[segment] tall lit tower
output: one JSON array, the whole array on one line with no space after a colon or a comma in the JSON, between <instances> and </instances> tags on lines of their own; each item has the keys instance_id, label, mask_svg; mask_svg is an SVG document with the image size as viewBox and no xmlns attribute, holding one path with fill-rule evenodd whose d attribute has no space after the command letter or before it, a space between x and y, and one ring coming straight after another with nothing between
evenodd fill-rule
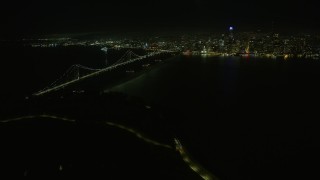
<instances>
[{"instance_id":1,"label":"tall lit tower","mask_svg":"<svg viewBox=\"0 0 320 180\"><path fill-rule=\"evenodd\" d=\"M233 30L234 30L233 26L230 26L229 29L229 36L231 40L234 40Z\"/></svg>"},{"instance_id":2,"label":"tall lit tower","mask_svg":"<svg viewBox=\"0 0 320 180\"><path fill-rule=\"evenodd\" d=\"M248 54L250 53L250 42L249 40L245 49L245 53Z\"/></svg>"},{"instance_id":3,"label":"tall lit tower","mask_svg":"<svg viewBox=\"0 0 320 180\"><path fill-rule=\"evenodd\" d=\"M219 41L219 48L220 52L224 52L225 46L224 48L225 44L225 39L224 41L225 37L224 34L222 34L221 39Z\"/></svg>"}]
</instances>

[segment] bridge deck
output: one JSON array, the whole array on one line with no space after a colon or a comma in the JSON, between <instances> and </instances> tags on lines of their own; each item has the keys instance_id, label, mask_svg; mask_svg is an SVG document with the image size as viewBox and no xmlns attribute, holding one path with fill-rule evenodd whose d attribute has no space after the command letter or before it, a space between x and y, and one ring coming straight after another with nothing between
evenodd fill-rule
<instances>
[{"instance_id":1,"label":"bridge deck","mask_svg":"<svg viewBox=\"0 0 320 180\"><path fill-rule=\"evenodd\" d=\"M39 96L44 95L51 92L56 91L71 85L79 82L85 79L87 79L98 75L102 73L107 72L119 67L135 62L143 59L157 55L168 52L171 52L169 51L162 51L158 52L155 52L147 55L136 57L138 58L131 59L127 61L115 64L102 69L98 70L94 72L78 78L62 84L37 92L32 95L37 96Z\"/></svg>"}]
</instances>

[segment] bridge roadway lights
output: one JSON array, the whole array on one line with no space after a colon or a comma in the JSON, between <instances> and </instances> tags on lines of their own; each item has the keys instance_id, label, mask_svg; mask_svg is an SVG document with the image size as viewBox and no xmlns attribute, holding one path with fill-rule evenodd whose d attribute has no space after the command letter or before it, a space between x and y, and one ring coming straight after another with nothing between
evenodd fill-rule
<instances>
[{"instance_id":1,"label":"bridge roadway lights","mask_svg":"<svg viewBox=\"0 0 320 180\"><path fill-rule=\"evenodd\" d=\"M49 88L46 88L46 90L40 91L36 93L32 94L36 96L43 95L44 95L53 91L56 91L60 89L84 79L91 77L95 75L98 75L103 72L111 71L111 70L124 65L135 62L136 61L144 59L148 57L150 57L166 52L155 52L157 53L152 53L147 55L141 56L135 55L137 56L139 57L132 59L131 59L127 61L123 62L107 67L103 69L96 69L88 68L84 66L80 65L74 65L78 67L78 68L82 67L81 68L92 70L94 70L96 71L92 73L71 81ZM128 51L124 54L126 55L130 53L130 55L131 57L131 54L136 55L132 52L130 51ZM121 57L120 60L122 59Z\"/></svg>"}]
</instances>

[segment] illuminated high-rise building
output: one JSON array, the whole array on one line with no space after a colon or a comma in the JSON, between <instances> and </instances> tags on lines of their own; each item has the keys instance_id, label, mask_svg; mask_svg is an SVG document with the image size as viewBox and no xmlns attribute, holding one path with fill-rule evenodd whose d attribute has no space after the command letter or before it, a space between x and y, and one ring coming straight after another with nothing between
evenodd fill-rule
<instances>
[{"instance_id":1,"label":"illuminated high-rise building","mask_svg":"<svg viewBox=\"0 0 320 180\"><path fill-rule=\"evenodd\" d=\"M223 33L220 40L219 38L219 48L220 52L223 52L225 48L225 43L224 38L225 38Z\"/></svg>"},{"instance_id":2,"label":"illuminated high-rise building","mask_svg":"<svg viewBox=\"0 0 320 180\"><path fill-rule=\"evenodd\" d=\"M234 40L233 30L234 30L233 26L230 26L229 29L229 36L231 40Z\"/></svg>"}]
</instances>

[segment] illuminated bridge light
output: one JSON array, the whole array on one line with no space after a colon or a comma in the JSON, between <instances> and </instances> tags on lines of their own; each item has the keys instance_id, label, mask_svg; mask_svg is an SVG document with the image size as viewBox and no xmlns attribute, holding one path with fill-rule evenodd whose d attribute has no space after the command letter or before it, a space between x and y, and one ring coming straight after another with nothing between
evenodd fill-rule
<instances>
[{"instance_id":1,"label":"illuminated bridge light","mask_svg":"<svg viewBox=\"0 0 320 180\"><path fill-rule=\"evenodd\" d=\"M116 63L112 65L102 69L96 69L90 68L80 65L75 65L71 66L71 68L67 70L68 71L53 83L42 90L38 91L32 95L37 96L44 95L53 91L56 91L70 85L93 76L101 74L101 73L111 71L112 69L116 69L118 67L125 66L123 65L129 64L142 59L153 56L163 53L164 52L158 52L147 54L149 55L140 56L136 54L131 51L127 51ZM84 76L78 77L77 78L67 82L63 81L68 78L65 77L70 77L70 75L74 73L71 72L79 71L80 67L82 69L93 71L93 72ZM108 48L102 48L101 50L106 52Z\"/></svg>"}]
</instances>

